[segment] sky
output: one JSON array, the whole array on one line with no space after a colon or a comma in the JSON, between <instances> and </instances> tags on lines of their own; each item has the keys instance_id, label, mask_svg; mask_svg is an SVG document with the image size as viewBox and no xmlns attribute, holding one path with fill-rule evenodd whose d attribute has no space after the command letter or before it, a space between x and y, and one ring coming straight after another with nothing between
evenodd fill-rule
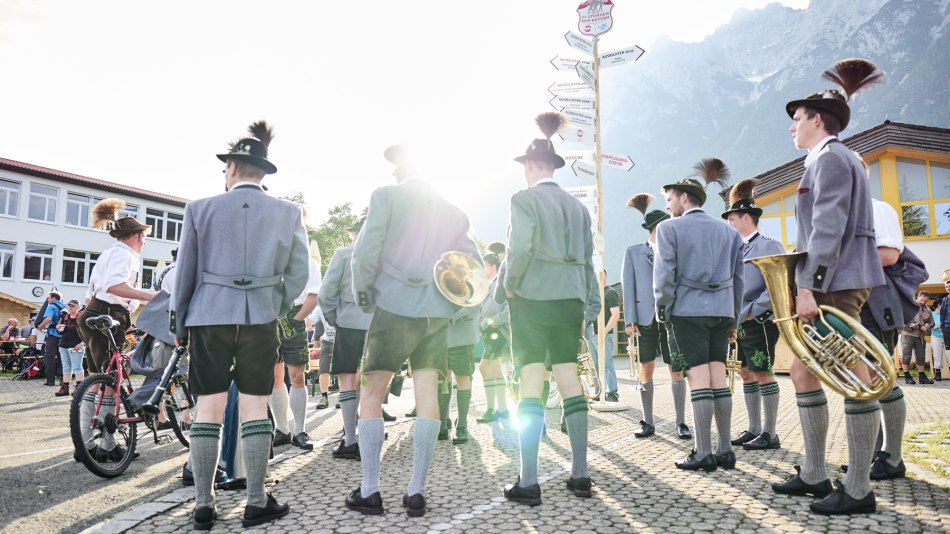
<instances>
[{"instance_id":1,"label":"sky","mask_svg":"<svg viewBox=\"0 0 950 534\"><path fill-rule=\"evenodd\" d=\"M557 71L549 62L556 55L578 58L583 54L569 47L563 35L577 29L577 0L517 0L505 3L374 0L339 2L168 1L159 3L0 0L0 157L193 199L223 192L222 164L215 158L255 120L267 119L277 131L268 156L279 171L264 180L274 195L303 191L310 210L310 225L319 225L331 207L351 201L355 212L365 207L373 189L394 182L382 151L391 144L410 141L423 148L430 181L450 200L470 214L478 238L486 242L504 238L509 196L524 185L520 165L512 161L538 135L532 117L550 108L547 86L577 76ZM600 53L637 45L647 49L661 34L682 42L699 42L731 19L736 9L758 9L771 2L759 0L668 0L664 2L614 0L614 27L599 40ZM800 9L807 8L808 0L785 0L779 3ZM557 143L560 151L580 147ZM633 62L613 69L637 68Z\"/></svg>"}]
</instances>

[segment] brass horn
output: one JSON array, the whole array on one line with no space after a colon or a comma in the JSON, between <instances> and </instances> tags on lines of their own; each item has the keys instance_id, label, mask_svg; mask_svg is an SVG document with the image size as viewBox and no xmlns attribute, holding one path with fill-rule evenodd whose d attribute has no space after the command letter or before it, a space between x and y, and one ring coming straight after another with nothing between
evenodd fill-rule
<instances>
[{"instance_id":1,"label":"brass horn","mask_svg":"<svg viewBox=\"0 0 950 534\"><path fill-rule=\"evenodd\" d=\"M599 397L602 390L602 384L593 359L590 349L586 340L582 336L579 341L577 368L578 375L584 396L589 400Z\"/></svg>"},{"instance_id":2,"label":"brass horn","mask_svg":"<svg viewBox=\"0 0 950 534\"><path fill-rule=\"evenodd\" d=\"M741 371L742 364L739 360L738 342L730 342L726 362L727 380L729 385L730 393L734 392L735 380L736 375Z\"/></svg>"},{"instance_id":3,"label":"brass horn","mask_svg":"<svg viewBox=\"0 0 950 534\"><path fill-rule=\"evenodd\" d=\"M810 372L834 391L851 400L870 401L880 399L892 390L896 382L896 372L893 360L878 340L857 321L831 306L821 305L818 317L814 324L806 324L799 320L795 314L791 291L795 275L795 264L807 253L795 253L761 257L747 260L758 267L763 275L772 304L775 317L774 321L789 347ZM861 361L869 368L870 380L866 385L852 370Z\"/></svg>"},{"instance_id":4,"label":"brass horn","mask_svg":"<svg viewBox=\"0 0 950 534\"><path fill-rule=\"evenodd\" d=\"M629 371L631 380L636 380L636 385L634 386L634 390L640 391L645 389L642 383L642 379L640 369L640 358L639 335L629 335L627 343L627 352L629 356Z\"/></svg>"},{"instance_id":5,"label":"brass horn","mask_svg":"<svg viewBox=\"0 0 950 534\"><path fill-rule=\"evenodd\" d=\"M488 295L490 284L485 270L482 264L463 252L451 251L442 254L432 269L436 286L441 294L452 303L464 307L480 306Z\"/></svg>"}]
</instances>

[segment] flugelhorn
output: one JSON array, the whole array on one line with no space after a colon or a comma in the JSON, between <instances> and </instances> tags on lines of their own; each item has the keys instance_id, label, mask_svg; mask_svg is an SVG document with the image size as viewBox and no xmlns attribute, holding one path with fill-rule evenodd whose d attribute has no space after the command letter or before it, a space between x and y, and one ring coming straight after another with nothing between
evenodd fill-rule
<instances>
[{"instance_id":1,"label":"flugelhorn","mask_svg":"<svg viewBox=\"0 0 950 534\"><path fill-rule=\"evenodd\" d=\"M602 389L602 384L587 342L582 336L579 340L577 371L584 396L589 400L594 399L600 396Z\"/></svg>"},{"instance_id":2,"label":"flugelhorn","mask_svg":"<svg viewBox=\"0 0 950 534\"><path fill-rule=\"evenodd\" d=\"M450 251L442 254L433 268L433 275L437 289L447 299L457 305L464 307L480 306L488 295L490 284L485 270L482 264L467 254L456 251Z\"/></svg>"},{"instance_id":3,"label":"flugelhorn","mask_svg":"<svg viewBox=\"0 0 950 534\"><path fill-rule=\"evenodd\" d=\"M727 354L727 358L725 363L727 375L727 380L729 385L730 393L734 392L735 379L736 375L741 371L742 364L739 360L738 353L738 342L730 342Z\"/></svg>"},{"instance_id":4,"label":"flugelhorn","mask_svg":"<svg viewBox=\"0 0 950 534\"><path fill-rule=\"evenodd\" d=\"M636 381L635 390L640 391L644 389L642 382L640 367L640 358L639 335L629 335L627 343L627 352L629 356L629 371L631 379Z\"/></svg>"},{"instance_id":5,"label":"flugelhorn","mask_svg":"<svg viewBox=\"0 0 950 534\"><path fill-rule=\"evenodd\" d=\"M794 253L761 257L747 260L758 267L763 275L772 304L776 324L782 336L793 352L812 374L833 390L849 399L864 401L877 400L891 392L896 382L896 371L892 358L878 340L857 321L831 306L821 305L814 325L806 324L798 319L794 309L791 290L795 276L795 264L807 253ZM855 374L853 368L862 361L869 369L870 379L867 384Z\"/></svg>"}]
</instances>

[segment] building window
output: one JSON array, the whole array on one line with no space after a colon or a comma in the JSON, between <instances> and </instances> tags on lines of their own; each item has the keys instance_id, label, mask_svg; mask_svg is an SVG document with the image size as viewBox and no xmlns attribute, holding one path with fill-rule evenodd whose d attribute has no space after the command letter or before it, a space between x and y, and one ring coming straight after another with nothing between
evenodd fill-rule
<instances>
[{"instance_id":1,"label":"building window","mask_svg":"<svg viewBox=\"0 0 950 534\"><path fill-rule=\"evenodd\" d=\"M100 254L88 252L69 250L63 250L63 257L62 282L69 283L86 284Z\"/></svg>"},{"instance_id":2,"label":"building window","mask_svg":"<svg viewBox=\"0 0 950 534\"><path fill-rule=\"evenodd\" d=\"M795 211L797 200L797 191L759 207L764 210L759 222L759 231L762 235L777 240L787 248L793 248L797 243L797 222Z\"/></svg>"},{"instance_id":3,"label":"building window","mask_svg":"<svg viewBox=\"0 0 950 534\"><path fill-rule=\"evenodd\" d=\"M872 198L880 200L883 200L882 191L882 183L880 169L880 161L875 161L868 164L868 175L871 194Z\"/></svg>"},{"instance_id":4,"label":"building window","mask_svg":"<svg viewBox=\"0 0 950 534\"><path fill-rule=\"evenodd\" d=\"M75 226L90 227L90 214L94 206L103 199L69 192L67 195L66 220L66 224Z\"/></svg>"},{"instance_id":5,"label":"building window","mask_svg":"<svg viewBox=\"0 0 950 534\"><path fill-rule=\"evenodd\" d=\"M151 289L154 278L158 273L158 260L149 260L143 260L142 278L141 276L142 284L142 289Z\"/></svg>"},{"instance_id":6,"label":"building window","mask_svg":"<svg viewBox=\"0 0 950 534\"><path fill-rule=\"evenodd\" d=\"M51 271L53 260L53 246L39 244L25 243L24 271L23 279L36 280L51 281Z\"/></svg>"},{"instance_id":7,"label":"building window","mask_svg":"<svg viewBox=\"0 0 950 534\"><path fill-rule=\"evenodd\" d=\"M11 279L13 276L13 265L15 253L15 244L12 243L0 242L0 278L7 279Z\"/></svg>"},{"instance_id":8,"label":"building window","mask_svg":"<svg viewBox=\"0 0 950 534\"><path fill-rule=\"evenodd\" d=\"M36 183L30 183L30 196L29 203L28 218L34 220L50 222L55 222L58 193L58 188L48 186Z\"/></svg>"},{"instance_id":9,"label":"building window","mask_svg":"<svg viewBox=\"0 0 950 534\"><path fill-rule=\"evenodd\" d=\"M135 205L131 205L127 204L121 211L118 216L119 218L128 217L132 217L137 219L139 215L139 207Z\"/></svg>"},{"instance_id":10,"label":"building window","mask_svg":"<svg viewBox=\"0 0 950 534\"><path fill-rule=\"evenodd\" d=\"M175 242L179 241L183 222L183 215L173 213L155 209L148 208L146 211L146 224L152 226L152 236L156 238Z\"/></svg>"},{"instance_id":11,"label":"building window","mask_svg":"<svg viewBox=\"0 0 950 534\"><path fill-rule=\"evenodd\" d=\"M899 157L897 160L898 184L903 232L906 238L923 237L936 237L950 235L950 164Z\"/></svg>"},{"instance_id":12,"label":"building window","mask_svg":"<svg viewBox=\"0 0 950 534\"><path fill-rule=\"evenodd\" d=\"M20 183L12 181L0 179L0 215L4 215L16 217L18 214Z\"/></svg>"}]
</instances>

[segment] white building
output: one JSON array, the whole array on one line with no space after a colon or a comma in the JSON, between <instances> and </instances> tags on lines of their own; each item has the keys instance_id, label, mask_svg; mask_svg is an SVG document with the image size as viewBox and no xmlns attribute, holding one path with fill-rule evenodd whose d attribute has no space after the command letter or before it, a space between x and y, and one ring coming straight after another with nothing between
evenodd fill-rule
<instances>
[{"instance_id":1,"label":"white building","mask_svg":"<svg viewBox=\"0 0 950 534\"><path fill-rule=\"evenodd\" d=\"M186 199L6 159L0 157L0 293L31 302L42 303L46 294L55 288L62 293L65 301L71 299L83 300L91 271L100 253L116 241L107 232L91 228L91 210L98 201L108 197L121 198L128 203L123 215L131 215L152 226L152 232L142 252L141 286L149 289L160 262L170 263L172 250L178 247Z\"/></svg>"}]
</instances>

